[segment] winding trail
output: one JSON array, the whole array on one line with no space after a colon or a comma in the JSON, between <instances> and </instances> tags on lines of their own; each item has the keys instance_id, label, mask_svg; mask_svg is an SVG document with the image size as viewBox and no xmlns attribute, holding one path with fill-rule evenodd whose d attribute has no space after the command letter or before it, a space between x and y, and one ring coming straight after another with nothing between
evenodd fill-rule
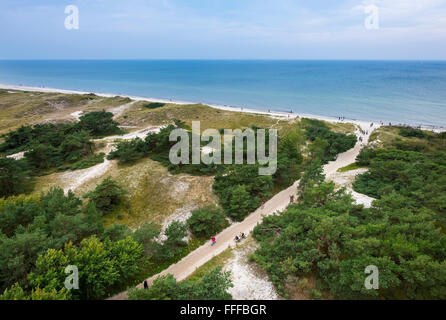
<instances>
[{"instance_id":1,"label":"winding trail","mask_svg":"<svg viewBox=\"0 0 446 320\"><path fill-rule=\"evenodd\" d=\"M89 168L65 172L62 176L62 180L67 181L67 185L63 188L66 195L69 190L73 191L88 181L92 179L100 177L104 175L112 166L112 161L108 160L107 157L114 148L114 142L112 141L119 139L124 140L128 140L133 139L137 137L143 139L151 132L158 133L162 127L153 126L149 126L149 127L136 131L121 135L114 136L110 136L100 139L94 141L101 141L106 143L106 147L103 151L105 154L104 161Z\"/></svg>"},{"instance_id":2,"label":"winding trail","mask_svg":"<svg viewBox=\"0 0 446 320\"><path fill-rule=\"evenodd\" d=\"M106 158L113 149L113 141L119 139L126 140L133 139L137 137L144 139L147 134L151 132L159 132L162 127L156 126L152 126L122 135L109 136L101 139L95 140L106 142L106 146L104 151L105 155L103 162L89 168L63 173L62 178L64 181L68 181L68 184L63 188L66 195L69 190L73 191L88 181L103 175L111 168L112 162ZM113 113L113 117L116 118L120 116L137 101L132 101L132 102L112 108L108 108L107 111ZM83 114L82 110L76 111L70 114L73 117L78 121Z\"/></svg>"},{"instance_id":3,"label":"winding trail","mask_svg":"<svg viewBox=\"0 0 446 320\"><path fill-rule=\"evenodd\" d=\"M134 104L137 102L135 101L131 101L131 102L126 104L111 108L106 111L113 113L115 119L119 117L128 109Z\"/></svg>"},{"instance_id":4,"label":"winding trail","mask_svg":"<svg viewBox=\"0 0 446 320\"><path fill-rule=\"evenodd\" d=\"M113 148L112 143L108 143L104 151L105 154L103 162L87 168L73 171L68 171L63 173L61 177L62 181L67 181L67 183L64 187L64 193L67 194L70 190L73 191L75 190L86 182L92 179L100 177L106 173L110 169L112 165L111 161L107 159L107 156Z\"/></svg>"},{"instance_id":5,"label":"winding trail","mask_svg":"<svg viewBox=\"0 0 446 320\"><path fill-rule=\"evenodd\" d=\"M290 196L297 197L297 189L299 181L296 181L293 185L277 194L264 204L264 208L259 208L245 218L242 222L234 223L215 236L216 240L216 244L211 246L209 241L190 253L180 261L171 265L166 269L159 273L147 279L148 284L151 285L154 279L163 275L172 274L177 281L184 280L198 268L217 255L221 253L228 248L235 246L234 237L241 232L248 233L252 231L257 224L261 223L263 217L283 211L290 204ZM378 127L370 127L370 122L365 123L358 125L365 131L369 130L368 135L362 135L359 130L356 133L357 137L362 136L363 142L358 141L355 147L339 155L336 160L331 162L324 166L324 173L329 181L336 176L338 169L354 162L361 149L362 145L367 143L372 130ZM108 298L110 300L122 300L127 299L127 290ZM136 287L142 290L143 282Z\"/></svg>"},{"instance_id":6,"label":"winding trail","mask_svg":"<svg viewBox=\"0 0 446 320\"><path fill-rule=\"evenodd\" d=\"M373 126L370 126L371 122L368 123L362 123L358 124L358 129L355 133L358 138L356 145L351 149L343 153L339 154L336 160L331 162L324 166L324 173L326 177L326 180L331 181L337 182L342 181L343 176L350 174L348 173L340 173L336 171L354 162L362 147L368 144L368 141L372 132L381 126L378 124L373 124ZM370 207L372 202L374 199L365 195L358 193L353 190L348 186L346 186L348 191L352 196L356 203L362 204L366 207ZM364 169L360 170L355 170L349 173L354 174L361 173ZM362 134L359 128L362 129L362 131L368 134ZM363 141L359 141L359 137L362 137Z\"/></svg>"}]
</instances>

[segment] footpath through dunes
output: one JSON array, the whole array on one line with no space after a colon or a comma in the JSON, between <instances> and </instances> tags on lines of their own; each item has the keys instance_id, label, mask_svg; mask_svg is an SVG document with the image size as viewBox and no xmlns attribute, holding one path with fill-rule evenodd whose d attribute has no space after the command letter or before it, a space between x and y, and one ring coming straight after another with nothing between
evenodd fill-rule
<instances>
[{"instance_id":1,"label":"footpath through dunes","mask_svg":"<svg viewBox=\"0 0 446 320\"><path fill-rule=\"evenodd\" d=\"M371 134L374 130L380 127L380 124L361 122L360 123L356 123L358 128L355 133L358 138L356 145L351 149L338 155L335 161L330 162L324 166L324 170L323 172L327 181L333 181L337 184L347 187L347 191L351 194L356 203L362 204L366 207L370 207L372 202L374 199L365 195L356 192L349 187L345 177L350 175L352 179L357 174L364 172L365 169L354 170L346 173L342 173L338 172L339 169L354 163L363 146L367 145ZM362 141L358 140L362 137Z\"/></svg>"},{"instance_id":2,"label":"footpath through dunes","mask_svg":"<svg viewBox=\"0 0 446 320\"><path fill-rule=\"evenodd\" d=\"M108 160L107 157L114 148L113 140L129 140L137 137L143 139L151 132L158 133L162 127L160 126L149 126L149 127L141 129L121 135L109 136L99 139L95 139L96 142L105 142L106 146L102 150L105 154L104 160L103 162L91 167L70 172L66 172L61 175L61 180L65 182L63 189L66 195L69 190L74 191L80 186L88 181L106 174L112 165L112 161ZM132 100L132 102L122 105L116 107L108 108L107 111L113 113L113 117L116 118L123 114L129 108L137 102ZM82 110L71 113L71 116L75 118L78 122L83 113Z\"/></svg>"},{"instance_id":3,"label":"footpath through dunes","mask_svg":"<svg viewBox=\"0 0 446 320\"><path fill-rule=\"evenodd\" d=\"M148 284L151 285L156 278L163 275L172 274L177 281L184 280L189 276L198 268L214 257L230 247L235 247L234 237L242 232L247 233L251 232L257 224L261 223L263 217L282 211L290 204L290 195L296 198L299 181L296 181L293 185L277 194L264 204L264 208L259 208L245 218L242 222L234 223L215 236L216 242L212 247L210 241L193 251L177 263L173 264L161 272L147 279ZM368 131L368 134L362 134L360 130L356 131L356 135L363 138L363 142L358 141L355 147L344 153L338 155L337 159L324 166L324 173L328 179L333 179L336 175L338 169L354 162L361 149L362 145L367 143L372 130L377 127L370 127L370 123L357 124L364 132ZM123 300L128 298L127 290L108 298L110 300ZM143 282L136 287L142 290Z\"/></svg>"}]
</instances>

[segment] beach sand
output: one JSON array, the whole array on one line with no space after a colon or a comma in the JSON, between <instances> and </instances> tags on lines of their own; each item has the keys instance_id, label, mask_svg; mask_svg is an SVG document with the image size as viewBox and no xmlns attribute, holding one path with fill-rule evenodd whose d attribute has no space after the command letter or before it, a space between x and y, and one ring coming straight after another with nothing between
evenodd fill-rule
<instances>
[{"instance_id":1,"label":"beach sand","mask_svg":"<svg viewBox=\"0 0 446 320\"><path fill-rule=\"evenodd\" d=\"M169 103L181 105L196 104L202 104L213 108L227 111L231 111L266 115L274 118L286 120L287 119L304 118L308 118L332 122L338 122L351 123L363 127L369 126L371 122L367 121L348 119L340 120L337 118L325 116L297 113L291 113L275 111L268 112L268 111L242 107L212 104L208 104L199 102L192 102L176 100L164 99L126 95L119 94L103 93L80 91L41 87L37 87L1 84L0 85L0 89L21 91L53 93L70 94L90 94L92 93L100 97L113 97L117 96L126 97L136 101L143 101L154 102ZM72 116L77 117L80 115L74 113Z\"/></svg>"},{"instance_id":2,"label":"beach sand","mask_svg":"<svg viewBox=\"0 0 446 320\"><path fill-rule=\"evenodd\" d=\"M202 104L217 109L228 111L240 112L266 115L276 119L283 119L281 120L300 118L307 118L320 120L335 123L351 123L360 127L369 127L372 121L359 120L355 119L349 119L348 116L340 120L336 117L325 116L301 113L274 111L275 110L268 111L242 107L243 106L232 106L213 104L167 99L162 99L147 97L135 96L119 94L93 92L70 90L45 87L38 87L15 85L0 84L0 89L10 90L8 92L21 91L53 93L70 94L90 94L92 93L100 97L104 97L108 98L118 96L132 99L133 101L125 106L121 106L116 109L116 113L121 113L135 102L140 101L167 103L182 105L195 104ZM436 132L438 133L446 131L446 127L430 126L421 126L421 129ZM81 114L72 114L73 117L78 118ZM383 120L385 126L389 122ZM393 125L398 125L400 124L392 122Z\"/></svg>"}]
</instances>

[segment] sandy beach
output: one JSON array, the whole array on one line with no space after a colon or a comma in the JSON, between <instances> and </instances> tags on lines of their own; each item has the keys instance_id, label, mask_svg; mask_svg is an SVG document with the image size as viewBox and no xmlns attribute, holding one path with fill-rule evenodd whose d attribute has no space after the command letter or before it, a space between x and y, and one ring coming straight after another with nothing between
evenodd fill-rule
<instances>
[{"instance_id":1,"label":"sandy beach","mask_svg":"<svg viewBox=\"0 0 446 320\"><path fill-rule=\"evenodd\" d=\"M272 110L268 111L250 108L246 108L241 106L231 106L205 103L203 102L196 102L167 99L161 99L157 98L136 96L120 94L106 93L93 92L70 90L45 87L37 87L16 85L0 84L0 89L4 89L13 92L14 90L21 91L55 93L68 94L94 94L100 97L104 97L108 98L118 96L132 99L132 102L124 106L119 107L118 112L121 112L123 107L127 108L132 105L135 101L141 101L167 103L182 105L195 104L202 104L217 109L228 111L250 113L264 115L279 119L284 119L307 118L336 123L351 123L360 127L368 127L373 122L364 120L350 119L348 117L342 116L342 120L336 117L325 116L301 113L276 111ZM446 131L446 127L430 126L421 126L421 129L432 131L437 133ZM78 118L81 114L74 114L72 116ZM384 121L384 126L390 122ZM397 123L392 123L392 125L401 125Z\"/></svg>"},{"instance_id":2,"label":"sandy beach","mask_svg":"<svg viewBox=\"0 0 446 320\"><path fill-rule=\"evenodd\" d=\"M204 102L195 102L176 100L154 98L119 94L92 92L71 90L43 87L37 87L14 85L0 84L0 89L34 92L58 93L65 94L90 94L92 93L100 97L112 97L119 96L129 98L135 101L141 101L156 102L177 104L181 105L194 104L203 104L211 107L217 109L228 111L250 113L265 115L277 118L283 119L308 118L332 122L340 122L352 123L361 126L370 125L371 121L366 121L350 119L345 118L344 120L340 121L338 118L332 117L290 112L291 113L271 110L270 112L263 110L242 107L203 103ZM78 114L72 116L78 117Z\"/></svg>"}]
</instances>

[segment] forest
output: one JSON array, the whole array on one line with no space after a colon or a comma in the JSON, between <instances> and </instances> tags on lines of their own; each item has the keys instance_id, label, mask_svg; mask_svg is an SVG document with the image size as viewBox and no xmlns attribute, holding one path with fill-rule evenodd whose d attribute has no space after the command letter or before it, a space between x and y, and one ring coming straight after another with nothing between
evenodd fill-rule
<instances>
[{"instance_id":1,"label":"forest","mask_svg":"<svg viewBox=\"0 0 446 320\"><path fill-rule=\"evenodd\" d=\"M186 223L175 221L161 234L161 227L153 223L147 223L134 230L122 224L103 225L103 217L115 212L129 212L128 192L117 181L107 178L80 198L69 192L65 195L62 189L55 188L39 195L29 195L25 187L29 179L46 169L77 161L86 155L80 151L91 146L90 138L116 133L119 129L108 114L102 112L84 116L78 124L39 125L21 128L6 135L0 149L5 155L26 150L24 160L1 158L2 197L0 201L0 285L1 299L102 299L121 291L162 270L179 259L228 225L227 217L238 222L279 190L290 185L299 178L302 170L317 160L321 162L333 158L335 153L348 150L354 145L356 137L333 133L320 122L309 122L303 127L280 137L278 151L278 170L274 176L258 176L258 164L252 165L187 165L173 166L166 160L172 143L167 140L171 129L185 125L180 122L162 129L160 133L148 135L145 140L140 139L118 142L116 150L109 157L127 165L142 157L149 157L163 164L173 173L183 172L200 175L215 175L214 191L219 198L219 206L209 206L194 210ZM132 299L231 299L226 290L232 286L229 275L220 269L216 269L201 278L178 282L170 276L157 279L149 291L131 290L128 296ZM67 291L64 286L66 265L76 265L79 269L80 289ZM29 154L39 146L53 151L44 153L49 159L48 165L45 169L34 165ZM79 148L64 149L70 139L77 135L84 135L84 143ZM102 130L89 130L93 116L103 120ZM309 141L309 158L302 156L305 140ZM314 126L321 132L324 138L313 137ZM72 150L71 157L59 159L60 155L67 156L66 152L61 150ZM189 229L192 234L192 240L184 241Z\"/></svg>"},{"instance_id":2,"label":"forest","mask_svg":"<svg viewBox=\"0 0 446 320\"><path fill-rule=\"evenodd\" d=\"M332 182L325 182L320 168L307 168L305 186L301 191L301 201L278 216L267 217L255 230L254 235L261 245L252 258L268 273L270 278L284 296L289 294L291 286L297 287L300 292L309 292L313 298L362 299L446 299L446 240L444 224L444 182L446 177L445 136L440 134L429 134L404 128L400 132L400 137L380 148L363 150L357 158L358 165L367 165L369 170L356 178L354 185L355 190L376 198L371 208L356 205L344 189L336 190ZM379 290L367 290L364 285L364 269L369 265L376 265L379 271ZM308 279L315 279L314 285L310 285Z\"/></svg>"},{"instance_id":3,"label":"forest","mask_svg":"<svg viewBox=\"0 0 446 320\"><path fill-rule=\"evenodd\" d=\"M55 171L75 170L90 167L104 161L104 153L95 154L95 144L92 139L123 132L118 128L118 123L114 121L112 112L99 111L88 113L80 117L79 122L72 124L59 123L55 124L39 124L32 126L23 126L2 136L4 141L0 145L0 154L7 155L24 152L24 158L17 160L6 157L0 157L0 197L20 194L32 190L32 181L35 176L48 174Z\"/></svg>"}]
</instances>

